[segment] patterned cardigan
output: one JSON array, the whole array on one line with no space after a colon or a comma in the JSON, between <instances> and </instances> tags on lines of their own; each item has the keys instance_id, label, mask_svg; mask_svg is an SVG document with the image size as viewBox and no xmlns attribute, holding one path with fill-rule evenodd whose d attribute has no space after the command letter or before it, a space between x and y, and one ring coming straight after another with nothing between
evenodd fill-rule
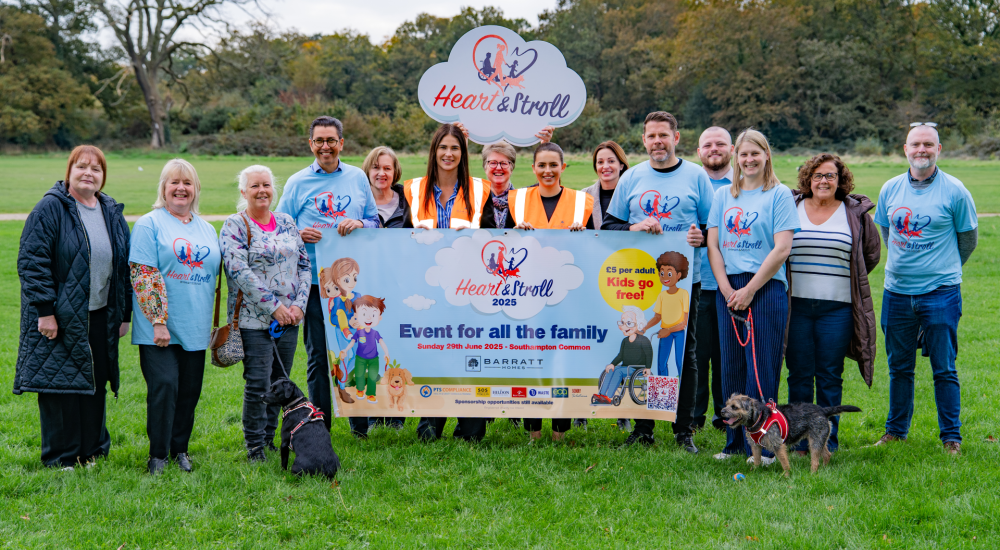
<instances>
[{"instance_id":1,"label":"patterned cardigan","mask_svg":"<svg viewBox=\"0 0 1000 550\"><path fill-rule=\"evenodd\" d=\"M303 242L293 219L286 214L275 212L276 228L271 232L264 232L244 211L230 216L223 225L219 238L227 281L228 296L227 303L227 323L232 321L238 289L243 291L244 298L239 317L240 329L265 330L269 328L273 312L282 304L288 307L296 306L305 312L311 286L311 264ZM247 245L245 218L251 229L251 242L249 251Z\"/></svg>"}]
</instances>

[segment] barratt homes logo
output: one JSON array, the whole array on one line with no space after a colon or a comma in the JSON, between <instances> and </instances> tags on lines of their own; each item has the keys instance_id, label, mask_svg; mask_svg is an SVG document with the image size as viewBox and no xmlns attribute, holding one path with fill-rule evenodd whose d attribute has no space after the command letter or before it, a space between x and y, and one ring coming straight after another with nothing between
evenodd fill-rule
<instances>
[{"instance_id":1,"label":"barratt homes logo","mask_svg":"<svg viewBox=\"0 0 1000 550\"><path fill-rule=\"evenodd\" d=\"M891 216L892 223L897 233L902 237L908 240L914 237L921 237L923 229L930 224L932 220L929 215L920 215L915 213L908 207L895 208Z\"/></svg>"},{"instance_id":2,"label":"barratt homes logo","mask_svg":"<svg viewBox=\"0 0 1000 550\"><path fill-rule=\"evenodd\" d=\"M179 263L187 267L193 271L196 268L202 268L204 260L209 256L210 250L208 246L200 245L193 245L187 238L176 238L173 243L173 251Z\"/></svg>"},{"instance_id":3,"label":"barratt homes logo","mask_svg":"<svg viewBox=\"0 0 1000 550\"><path fill-rule=\"evenodd\" d=\"M648 190L640 196L640 206L642 210L647 216L652 217L659 221L662 220L671 220L671 213L680 203L680 197L661 196L660 192L653 190Z\"/></svg>"},{"instance_id":4,"label":"barratt homes logo","mask_svg":"<svg viewBox=\"0 0 1000 550\"><path fill-rule=\"evenodd\" d=\"M418 88L418 100L428 116L442 123L461 122L469 132L469 138L476 143L487 144L503 139L517 146L529 146L538 142L536 134L548 125L560 127L570 124L580 115L586 102L586 87L578 74L567 67L565 57L554 45L541 41L526 41L514 31L501 26L483 26L469 31L454 44L447 61L432 66L422 75Z\"/></svg>"},{"instance_id":5,"label":"barratt homes logo","mask_svg":"<svg viewBox=\"0 0 1000 550\"><path fill-rule=\"evenodd\" d=\"M526 248L512 248L508 250L507 245L499 240L491 240L482 247L481 259L488 273L500 278L504 283L510 277L519 277L520 267L528 257L528 252Z\"/></svg>"},{"instance_id":6,"label":"barratt homes logo","mask_svg":"<svg viewBox=\"0 0 1000 550\"><path fill-rule=\"evenodd\" d=\"M724 215L726 231L730 234L735 236L739 239L746 235L750 235L752 226L759 216L758 212L744 212L742 208L738 207L732 207L725 211Z\"/></svg>"},{"instance_id":7,"label":"barratt homes logo","mask_svg":"<svg viewBox=\"0 0 1000 550\"><path fill-rule=\"evenodd\" d=\"M314 201L317 209L323 216L332 218L345 217L346 208L351 204L351 197L348 195L336 195L330 191L321 193L315 197Z\"/></svg>"}]
</instances>

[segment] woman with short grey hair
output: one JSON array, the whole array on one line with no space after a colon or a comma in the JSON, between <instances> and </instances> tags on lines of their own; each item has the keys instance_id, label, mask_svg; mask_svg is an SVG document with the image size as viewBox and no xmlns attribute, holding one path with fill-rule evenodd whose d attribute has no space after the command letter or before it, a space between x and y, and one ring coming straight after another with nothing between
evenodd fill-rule
<instances>
[{"instance_id":1,"label":"woman with short grey hair","mask_svg":"<svg viewBox=\"0 0 1000 550\"><path fill-rule=\"evenodd\" d=\"M480 224L482 228L514 228L513 218L508 215L508 192L514 187L510 181L516 161L516 151L513 146L504 141L485 145L482 152L483 167L491 187L488 199L484 204L483 211Z\"/></svg>"},{"instance_id":2,"label":"woman with short grey hair","mask_svg":"<svg viewBox=\"0 0 1000 550\"><path fill-rule=\"evenodd\" d=\"M229 324L237 314L244 351L244 380L243 431L249 462L263 462L267 459L263 449L276 450L273 442L280 411L278 405L265 405L261 398L273 381L289 376L298 337L298 326L303 320L311 285L311 262L294 220L287 214L270 212L278 191L272 171L261 164L245 168L239 175L240 198L237 204L238 212L227 219L220 233L219 241L224 263L228 287L227 317ZM242 299L237 312L237 296L241 291Z\"/></svg>"}]
</instances>

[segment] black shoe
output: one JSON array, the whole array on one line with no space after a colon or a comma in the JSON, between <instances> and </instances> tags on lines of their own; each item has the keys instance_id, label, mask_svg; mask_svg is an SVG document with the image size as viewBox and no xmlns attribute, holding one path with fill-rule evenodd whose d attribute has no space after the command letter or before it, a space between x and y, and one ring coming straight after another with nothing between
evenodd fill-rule
<instances>
[{"instance_id":1,"label":"black shoe","mask_svg":"<svg viewBox=\"0 0 1000 550\"><path fill-rule=\"evenodd\" d=\"M267 451L276 452L278 451L278 447L276 447L274 443L272 438L266 443L265 447Z\"/></svg>"},{"instance_id":2,"label":"black shoe","mask_svg":"<svg viewBox=\"0 0 1000 550\"><path fill-rule=\"evenodd\" d=\"M697 454L699 451L693 442L693 438L691 434L680 434L682 435L677 435L675 439L678 445L679 446L684 448L688 452L692 454Z\"/></svg>"},{"instance_id":3,"label":"black shoe","mask_svg":"<svg viewBox=\"0 0 1000 550\"><path fill-rule=\"evenodd\" d=\"M147 468L148 472L152 475L157 475L163 472L168 463L167 459L162 459L150 457L147 463Z\"/></svg>"},{"instance_id":4,"label":"black shoe","mask_svg":"<svg viewBox=\"0 0 1000 550\"><path fill-rule=\"evenodd\" d=\"M712 420L712 424L714 428L720 431L725 431L726 425L724 421L721 417L717 416L713 416Z\"/></svg>"},{"instance_id":5,"label":"black shoe","mask_svg":"<svg viewBox=\"0 0 1000 550\"><path fill-rule=\"evenodd\" d=\"M265 462L267 458L263 447L258 446L248 450L247 456L249 462L254 463L261 463Z\"/></svg>"},{"instance_id":6,"label":"black shoe","mask_svg":"<svg viewBox=\"0 0 1000 550\"><path fill-rule=\"evenodd\" d=\"M180 469L185 472L192 472L192 465L189 457L187 453L178 453L174 458L174 460Z\"/></svg>"},{"instance_id":7,"label":"black shoe","mask_svg":"<svg viewBox=\"0 0 1000 550\"><path fill-rule=\"evenodd\" d=\"M629 447L638 442L646 446L652 446L655 442L654 436L650 434L639 433L632 431L621 447Z\"/></svg>"}]
</instances>

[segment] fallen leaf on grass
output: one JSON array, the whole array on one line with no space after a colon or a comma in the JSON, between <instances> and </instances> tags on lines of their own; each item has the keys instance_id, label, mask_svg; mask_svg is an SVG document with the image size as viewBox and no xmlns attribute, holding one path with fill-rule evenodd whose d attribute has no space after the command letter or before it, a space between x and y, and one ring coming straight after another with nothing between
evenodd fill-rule
<instances>
[{"instance_id":1,"label":"fallen leaf on grass","mask_svg":"<svg viewBox=\"0 0 1000 550\"><path fill-rule=\"evenodd\" d=\"M997 437L996 439L993 435L989 435L986 439L987 442L997 442Z\"/></svg>"},{"instance_id":2,"label":"fallen leaf on grass","mask_svg":"<svg viewBox=\"0 0 1000 550\"><path fill-rule=\"evenodd\" d=\"M758 538L747 535L746 538L746 540L750 541L754 541L754 542L758 541Z\"/></svg>"},{"instance_id":3,"label":"fallen leaf on grass","mask_svg":"<svg viewBox=\"0 0 1000 550\"><path fill-rule=\"evenodd\" d=\"M585 469L585 473L589 472L591 470L596 467L596 462Z\"/></svg>"},{"instance_id":4,"label":"fallen leaf on grass","mask_svg":"<svg viewBox=\"0 0 1000 550\"><path fill-rule=\"evenodd\" d=\"M126 543L124 543L118 547L117 550L121 550L125 547ZM141 168L140 169L141 171Z\"/></svg>"},{"instance_id":5,"label":"fallen leaf on grass","mask_svg":"<svg viewBox=\"0 0 1000 550\"><path fill-rule=\"evenodd\" d=\"M831 511L835 508L833 507L835 506L831 505L827 507L829 511Z\"/></svg>"},{"instance_id":6,"label":"fallen leaf on grass","mask_svg":"<svg viewBox=\"0 0 1000 550\"><path fill-rule=\"evenodd\" d=\"M21 519L26 521L30 520L30 518L27 514L19 517L21 518Z\"/></svg>"}]
</instances>

